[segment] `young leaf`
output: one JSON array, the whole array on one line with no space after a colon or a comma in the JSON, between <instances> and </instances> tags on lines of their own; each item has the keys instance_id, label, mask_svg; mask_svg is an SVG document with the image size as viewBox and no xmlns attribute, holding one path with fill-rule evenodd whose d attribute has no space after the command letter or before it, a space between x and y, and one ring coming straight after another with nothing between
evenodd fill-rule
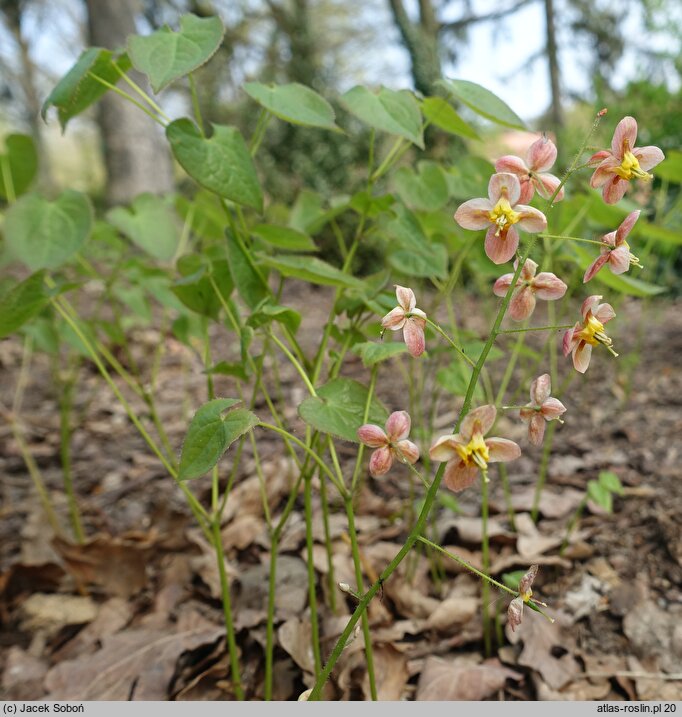
<instances>
[{"instance_id":1,"label":"young leaf","mask_svg":"<svg viewBox=\"0 0 682 717\"><path fill-rule=\"evenodd\" d=\"M341 132L340 128L335 123L335 114L331 105L321 96L310 88L298 83L294 83L283 85L266 85L256 82L250 82L243 85L244 91L263 107L281 119L294 124L328 129Z\"/></svg>"},{"instance_id":2,"label":"young leaf","mask_svg":"<svg viewBox=\"0 0 682 717\"><path fill-rule=\"evenodd\" d=\"M207 264L203 256L197 255L185 255L178 260L176 267L182 277L175 281L171 288L174 295L188 308L196 313L216 319L220 311L222 302L214 289L210 277L213 273L213 278L226 301L234 287L227 262L212 262L212 268Z\"/></svg>"},{"instance_id":3,"label":"young leaf","mask_svg":"<svg viewBox=\"0 0 682 717\"><path fill-rule=\"evenodd\" d=\"M241 297L250 309L255 309L266 297L270 296L270 290L264 278L255 266L252 256L228 229L226 233L227 239L226 248L228 262L233 281Z\"/></svg>"},{"instance_id":4,"label":"young leaf","mask_svg":"<svg viewBox=\"0 0 682 717\"><path fill-rule=\"evenodd\" d=\"M590 499L599 506L611 514L613 504L611 492L597 481L593 480L589 480L587 486L587 494Z\"/></svg>"},{"instance_id":5,"label":"young leaf","mask_svg":"<svg viewBox=\"0 0 682 717\"><path fill-rule=\"evenodd\" d=\"M344 273L331 265L314 257L306 257L291 255L283 255L273 256L258 254L259 263L275 269L284 276L293 277L319 285L324 285L340 287L362 289L362 283L359 279Z\"/></svg>"},{"instance_id":6,"label":"young leaf","mask_svg":"<svg viewBox=\"0 0 682 717\"><path fill-rule=\"evenodd\" d=\"M107 220L123 233L135 244L154 258L164 261L172 259L177 249L180 238L174 212L164 199L148 193L143 193L135 198L130 208L120 206L112 209L107 213Z\"/></svg>"},{"instance_id":7,"label":"young leaf","mask_svg":"<svg viewBox=\"0 0 682 717\"><path fill-rule=\"evenodd\" d=\"M480 115L498 124L519 129L525 129L525 124L503 101L490 91L475 83L464 80L439 80L435 82Z\"/></svg>"},{"instance_id":8,"label":"young leaf","mask_svg":"<svg viewBox=\"0 0 682 717\"><path fill-rule=\"evenodd\" d=\"M198 409L190 424L182 449L178 476L180 480L188 480L205 474L215 466L232 442L252 428L258 423L258 418L252 413L245 409L232 410L223 418L223 412L241 402L237 399L213 399Z\"/></svg>"},{"instance_id":9,"label":"young leaf","mask_svg":"<svg viewBox=\"0 0 682 717\"><path fill-rule=\"evenodd\" d=\"M72 190L66 190L53 203L34 194L24 196L7 210L4 229L6 242L10 252L32 270L47 269L55 269L63 264L82 247L90 233L93 220L93 214L90 202L86 195Z\"/></svg>"},{"instance_id":10,"label":"young leaf","mask_svg":"<svg viewBox=\"0 0 682 717\"><path fill-rule=\"evenodd\" d=\"M167 25L147 36L132 35L128 39L128 52L134 67L149 78L154 93L158 93L175 80L190 73L207 62L219 48L224 34L224 25L218 16L202 18L187 13L180 18L180 30L174 33Z\"/></svg>"},{"instance_id":11,"label":"young leaf","mask_svg":"<svg viewBox=\"0 0 682 717\"><path fill-rule=\"evenodd\" d=\"M11 188L15 197L19 196L25 192L36 175L38 164L38 158L33 140L30 136L21 134L10 134L5 139L5 152L0 154L0 197L8 199L8 187L5 182L11 183Z\"/></svg>"},{"instance_id":12,"label":"young leaf","mask_svg":"<svg viewBox=\"0 0 682 717\"><path fill-rule=\"evenodd\" d=\"M189 175L202 186L235 203L262 211L263 197L253 161L242 135L236 128L213 124L213 135L205 139L191 120L184 118L170 123L166 129L166 134L176 159Z\"/></svg>"},{"instance_id":13,"label":"young leaf","mask_svg":"<svg viewBox=\"0 0 682 717\"><path fill-rule=\"evenodd\" d=\"M58 112L58 116L63 132L71 118L79 114L109 91L107 87L95 78L100 78L113 85L117 83L121 76L115 65L124 73L132 66L126 53L117 57L111 50L94 47L83 51L76 63L54 88L43 104L41 114L44 120L50 106L55 106Z\"/></svg>"},{"instance_id":14,"label":"young leaf","mask_svg":"<svg viewBox=\"0 0 682 717\"><path fill-rule=\"evenodd\" d=\"M608 471L604 471L600 473L598 478L600 485L610 492L615 493L619 495L623 495L623 487L618 477L615 473Z\"/></svg>"},{"instance_id":15,"label":"young leaf","mask_svg":"<svg viewBox=\"0 0 682 717\"><path fill-rule=\"evenodd\" d=\"M369 390L357 381L345 378L338 378L330 381L317 390L317 396L305 399L298 407L298 412L302 419L316 430L336 436L349 441L358 442L356 431L364 423L363 418ZM384 425L388 417L388 412L375 396L371 401L369 414L367 422Z\"/></svg>"},{"instance_id":16,"label":"young leaf","mask_svg":"<svg viewBox=\"0 0 682 717\"><path fill-rule=\"evenodd\" d=\"M250 230L252 234L267 243L285 250L301 252L314 252L318 250L317 246L309 236L292 228L278 226L270 224L258 224Z\"/></svg>"},{"instance_id":17,"label":"young leaf","mask_svg":"<svg viewBox=\"0 0 682 717\"><path fill-rule=\"evenodd\" d=\"M44 270L33 274L6 293L0 300L0 339L12 334L30 319L42 310L49 300L49 296L46 292L44 284Z\"/></svg>"},{"instance_id":18,"label":"young leaf","mask_svg":"<svg viewBox=\"0 0 682 717\"><path fill-rule=\"evenodd\" d=\"M438 97L428 97L422 101L421 106L424 117L434 125L447 132L472 139L480 140L480 137L474 129L461 118L450 104L442 98Z\"/></svg>"},{"instance_id":19,"label":"young leaf","mask_svg":"<svg viewBox=\"0 0 682 717\"><path fill-rule=\"evenodd\" d=\"M266 324L276 321L284 325L295 335L300 325L301 319L301 315L293 309L288 307L266 303L256 308L247 321L247 325L255 329Z\"/></svg>"},{"instance_id":20,"label":"young leaf","mask_svg":"<svg viewBox=\"0 0 682 717\"><path fill-rule=\"evenodd\" d=\"M342 104L354 115L369 126L388 133L406 138L424 150L423 134L421 113L417 101L412 93L408 91L395 91L382 87L377 95L362 86L355 86L341 97Z\"/></svg>"}]
</instances>

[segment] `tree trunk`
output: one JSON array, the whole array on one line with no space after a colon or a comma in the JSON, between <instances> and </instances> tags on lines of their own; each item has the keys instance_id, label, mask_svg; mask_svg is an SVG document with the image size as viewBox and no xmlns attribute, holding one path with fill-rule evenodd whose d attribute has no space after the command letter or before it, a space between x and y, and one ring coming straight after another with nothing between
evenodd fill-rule
<instances>
[{"instance_id":1,"label":"tree trunk","mask_svg":"<svg viewBox=\"0 0 682 717\"><path fill-rule=\"evenodd\" d=\"M164 193L173 189L173 167L168 146L157 126L135 106L113 93L109 93L100 100L98 111L98 122L100 126L107 174L106 199L108 204L128 203L141 192ZM137 0L86 0L90 41L93 46L115 49L124 46L127 36L136 32L134 19L137 8ZM136 82L147 90L145 79L136 73L130 73Z\"/></svg>"},{"instance_id":2,"label":"tree trunk","mask_svg":"<svg viewBox=\"0 0 682 717\"><path fill-rule=\"evenodd\" d=\"M563 126L563 117L560 84L560 73L556 40L555 23L553 0L544 0L545 15L546 23L546 52L548 64L551 94L551 101L550 116L554 131L558 133Z\"/></svg>"}]
</instances>

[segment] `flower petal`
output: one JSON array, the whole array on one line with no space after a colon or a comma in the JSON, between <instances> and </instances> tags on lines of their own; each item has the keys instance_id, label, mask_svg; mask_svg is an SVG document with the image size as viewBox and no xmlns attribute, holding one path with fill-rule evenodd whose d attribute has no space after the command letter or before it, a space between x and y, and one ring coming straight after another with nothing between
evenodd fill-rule
<instances>
[{"instance_id":1,"label":"flower petal","mask_svg":"<svg viewBox=\"0 0 682 717\"><path fill-rule=\"evenodd\" d=\"M604 253L609 250L608 247L616 248L617 242L617 232L613 231L606 234L601 237L601 242L609 246L604 246L600 247L600 252Z\"/></svg>"},{"instance_id":2,"label":"flower petal","mask_svg":"<svg viewBox=\"0 0 682 717\"><path fill-rule=\"evenodd\" d=\"M513 277L513 273L508 273L498 278L495 283L493 287L493 292L496 296L501 297L505 296L510 285Z\"/></svg>"},{"instance_id":3,"label":"flower petal","mask_svg":"<svg viewBox=\"0 0 682 717\"><path fill-rule=\"evenodd\" d=\"M627 271L630 266L630 253L628 245L624 244L610 252L608 258L609 266L613 274L621 274Z\"/></svg>"},{"instance_id":4,"label":"flower petal","mask_svg":"<svg viewBox=\"0 0 682 717\"><path fill-rule=\"evenodd\" d=\"M539 568L537 564L533 564L519 582L519 592L521 596L530 597L531 587L537 575Z\"/></svg>"},{"instance_id":5,"label":"flower petal","mask_svg":"<svg viewBox=\"0 0 682 717\"><path fill-rule=\"evenodd\" d=\"M487 256L496 264L501 264L511 260L515 253L519 242L519 236L517 230L513 226L508 229L505 236L500 235L496 235L497 227L491 226L487 231L484 245Z\"/></svg>"},{"instance_id":6,"label":"flower petal","mask_svg":"<svg viewBox=\"0 0 682 717\"><path fill-rule=\"evenodd\" d=\"M476 408L468 413L462 422L460 429L460 433L467 443L475 433L479 433L484 436L492 427L496 418L496 409L494 405L487 405Z\"/></svg>"},{"instance_id":7,"label":"flower petal","mask_svg":"<svg viewBox=\"0 0 682 717\"><path fill-rule=\"evenodd\" d=\"M520 183L520 192L518 202L524 205L531 201L535 193L536 184L530 177L526 176L519 179Z\"/></svg>"},{"instance_id":8,"label":"flower petal","mask_svg":"<svg viewBox=\"0 0 682 717\"><path fill-rule=\"evenodd\" d=\"M511 173L517 175L523 175L528 176L529 172L529 168L524 161L520 157L512 155L506 155L499 158L495 163L495 170L499 173Z\"/></svg>"},{"instance_id":9,"label":"flower petal","mask_svg":"<svg viewBox=\"0 0 682 717\"><path fill-rule=\"evenodd\" d=\"M412 442L408 440L402 440L397 444L395 448L398 459L402 461L403 459L413 465L419 458L420 452L418 447Z\"/></svg>"},{"instance_id":10,"label":"flower petal","mask_svg":"<svg viewBox=\"0 0 682 717\"><path fill-rule=\"evenodd\" d=\"M509 604L507 612L507 624L511 629L513 633L517 626L521 625L522 619L524 603L522 597L516 597Z\"/></svg>"},{"instance_id":11,"label":"flower petal","mask_svg":"<svg viewBox=\"0 0 682 717\"><path fill-rule=\"evenodd\" d=\"M613 155L621 161L625 151L631 151L635 146L638 129L636 120L630 116L625 116L618 124L615 129L612 141L611 148Z\"/></svg>"},{"instance_id":12,"label":"flower petal","mask_svg":"<svg viewBox=\"0 0 682 717\"><path fill-rule=\"evenodd\" d=\"M544 437L546 423L543 417L537 412L532 418L528 426L528 439L530 443L537 446L541 445Z\"/></svg>"},{"instance_id":13,"label":"flower petal","mask_svg":"<svg viewBox=\"0 0 682 717\"><path fill-rule=\"evenodd\" d=\"M513 460L521 456L521 448L514 442L507 439L494 437L484 440L488 448L489 454L488 462L505 462Z\"/></svg>"},{"instance_id":14,"label":"flower petal","mask_svg":"<svg viewBox=\"0 0 682 717\"><path fill-rule=\"evenodd\" d=\"M606 323L612 319L615 318L616 314L612 306L607 303L602 303L604 304L599 304L593 312L594 317L603 324Z\"/></svg>"},{"instance_id":15,"label":"flower petal","mask_svg":"<svg viewBox=\"0 0 682 717\"><path fill-rule=\"evenodd\" d=\"M573 351L573 364L576 370L581 373L585 373L589 365L592 351L592 346L584 341L580 341Z\"/></svg>"},{"instance_id":16,"label":"flower petal","mask_svg":"<svg viewBox=\"0 0 682 717\"><path fill-rule=\"evenodd\" d=\"M466 467L459 458L448 463L444 475L443 481L446 487L455 492L460 492L473 484L478 476L478 468L475 466Z\"/></svg>"},{"instance_id":17,"label":"flower petal","mask_svg":"<svg viewBox=\"0 0 682 717\"><path fill-rule=\"evenodd\" d=\"M404 309L400 306L395 308L382 318L381 324L383 328L390 329L394 331L403 328L406 321Z\"/></svg>"},{"instance_id":18,"label":"flower petal","mask_svg":"<svg viewBox=\"0 0 682 717\"><path fill-rule=\"evenodd\" d=\"M527 153L527 161L530 168L536 172L543 172L551 168L555 162L557 157L557 148L551 140L544 136L533 143L530 147Z\"/></svg>"},{"instance_id":19,"label":"flower petal","mask_svg":"<svg viewBox=\"0 0 682 717\"><path fill-rule=\"evenodd\" d=\"M536 175L534 183L538 192L543 198L548 199L553 196L560 184L560 180L555 176L551 174L544 173ZM564 187L561 187L555 198L555 202L561 201L564 197Z\"/></svg>"},{"instance_id":20,"label":"flower petal","mask_svg":"<svg viewBox=\"0 0 682 717\"><path fill-rule=\"evenodd\" d=\"M628 186L628 182L615 174L604 186L602 192L603 198L606 204L615 204L623 197Z\"/></svg>"},{"instance_id":21,"label":"flower petal","mask_svg":"<svg viewBox=\"0 0 682 717\"><path fill-rule=\"evenodd\" d=\"M583 319L587 319L588 313L594 315L599 303L603 297L600 295L591 295L584 300L581 308L581 312Z\"/></svg>"},{"instance_id":22,"label":"flower petal","mask_svg":"<svg viewBox=\"0 0 682 717\"><path fill-rule=\"evenodd\" d=\"M493 205L488 199L482 198L476 198L463 203L457 210L454 215L454 219L461 227L471 230L480 230L485 228L491 223L489 214L493 209Z\"/></svg>"},{"instance_id":23,"label":"flower petal","mask_svg":"<svg viewBox=\"0 0 682 717\"><path fill-rule=\"evenodd\" d=\"M578 340L574 338L575 331L580 329L580 324L576 323L574 327L566 331L563 338L562 344L562 348L564 356L568 356L568 354L572 351L574 344Z\"/></svg>"},{"instance_id":24,"label":"flower petal","mask_svg":"<svg viewBox=\"0 0 682 717\"><path fill-rule=\"evenodd\" d=\"M407 313L411 312L416 307L416 298L412 289L405 287L395 285L397 301L400 307Z\"/></svg>"},{"instance_id":25,"label":"flower petal","mask_svg":"<svg viewBox=\"0 0 682 717\"><path fill-rule=\"evenodd\" d=\"M454 435L446 435L439 438L433 443L429 451L429 455L432 460L443 462L448 461L458 456L456 449L456 445L462 445L463 441L458 439L458 436Z\"/></svg>"},{"instance_id":26,"label":"flower petal","mask_svg":"<svg viewBox=\"0 0 682 717\"><path fill-rule=\"evenodd\" d=\"M519 226L525 231L532 233L540 232L545 230L547 226L547 220L544 214L536 208L520 204L514 208L521 216L519 222Z\"/></svg>"},{"instance_id":27,"label":"flower petal","mask_svg":"<svg viewBox=\"0 0 682 717\"><path fill-rule=\"evenodd\" d=\"M359 440L368 447L375 448L386 446L388 442L388 438L383 429L376 425L372 424L364 424L357 431L357 435Z\"/></svg>"},{"instance_id":28,"label":"flower petal","mask_svg":"<svg viewBox=\"0 0 682 717\"><path fill-rule=\"evenodd\" d=\"M637 210L630 213L620 225L616 231L613 245L617 247L623 243L639 218L641 211Z\"/></svg>"},{"instance_id":29,"label":"flower petal","mask_svg":"<svg viewBox=\"0 0 682 717\"><path fill-rule=\"evenodd\" d=\"M488 191L490 201L494 206L503 194L509 202L512 207L517 204L520 194L520 185L519 180L515 174L505 172L493 174L489 180Z\"/></svg>"},{"instance_id":30,"label":"flower petal","mask_svg":"<svg viewBox=\"0 0 682 717\"><path fill-rule=\"evenodd\" d=\"M541 407L551 394L551 379L549 374L545 373L532 381L530 389L530 397L534 406Z\"/></svg>"},{"instance_id":31,"label":"flower petal","mask_svg":"<svg viewBox=\"0 0 682 717\"><path fill-rule=\"evenodd\" d=\"M532 287L538 298L545 300L556 300L564 296L567 289L567 285L553 273L549 272L542 272L536 276L532 282Z\"/></svg>"},{"instance_id":32,"label":"flower petal","mask_svg":"<svg viewBox=\"0 0 682 717\"><path fill-rule=\"evenodd\" d=\"M600 150L591 156L587 163L590 167L596 166L602 163L606 159L612 156L610 151L606 150Z\"/></svg>"},{"instance_id":33,"label":"flower petal","mask_svg":"<svg viewBox=\"0 0 682 717\"><path fill-rule=\"evenodd\" d=\"M532 403L524 407L519 410L519 415L521 419L525 422L529 422L532 418L537 412Z\"/></svg>"},{"instance_id":34,"label":"flower petal","mask_svg":"<svg viewBox=\"0 0 682 717\"><path fill-rule=\"evenodd\" d=\"M563 414L567 410L563 403L557 399L552 397L549 397L543 402L540 413L547 421L556 419Z\"/></svg>"},{"instance_id":35,"label":"flower petal","mask_svg":"<svg viewBox=\"0 0 682 717\"><path fill-rule=\"evenodd\" d=\"M371 476L376 478L383 475L389 471L393 462L393 454L389 447L381 447L373 452L369 464L369 471Z\"/></svg>"},{"instance_id":36,"label":"flower petal","mask_svg":"<svg viewBox=\"0 0 682 717\"><path fill-rule=\"evenodd\" d=\"M614 176L614 169L619 166L620 162L616 158L609 154L596 168L590 180L590 186L594 188L598 188L602 186Z\"/></svg>"},{"instance_id":37,"label":"flower petal","mask_svg":"<svg viewBox=\"0 0 682 717\"><path fill-rule=\"evenodd\" d=\"M584 275L583 279L583 283L586 283L592 279L598 272L608 261L609 255L606 253L599 256L593 261L587 269Z\"/></svg>"},{"instance_id":38,"label":"flower petal","mask_svg":"<svg viewBox=\"0 0 682 717\"><path fill-rule=\"evenodd\" d=\"M409 353L416 358L420 356L425 350L425 342L424 327L425 323L423 319L413 317L406 320L403 330L403 337Z\"/></svg>"},{"instance_id":39,"label":"flower petal","mask_svg":"<svg viewBox=\"0 0 682 717\"><path fill-rule=\"evenodd\" d=\"M411 424L411 420L407 411L396 411L390 415L385 425L386 429L386 434L390 442L395 443L404 439L409 435Z\"/></svg>"},{"instance_id":40,"label":"flower petal","mask_svg":"<svg viewBox=\"0 0 682 717\"><path fill-rule=\"evenodd\" d=\"M517 291L511 300L509 306L509 316L516 321L522 321L530 316L534 311L536 304L535 296L532 290L528 286L524 286Z\"/></svg>"},{"instance_id":41,"label":"flower petal","mask_svg":"<svg viewBox=\"0 0 682 717\"><path fill-rule=\"evenodd\" d=\"M525 262L521 270L519 279L526 281L532 280L535 276L538 266L536 262L529 258ZM514 269L518 268L518 259L514 264Z\"/></svg>"},{"instance_id":42,"label":"flower petal","mask_svg":"<svg viewBox=\"0 0 682 717\"><path fill-rule=\"evenodd\" d=\"M657 165L666 158L664 154L657 146L645 146L647 147L637 148L633 152L634 156L638 159L641 169L647 171Z\"/></svg>"}]
</instances>

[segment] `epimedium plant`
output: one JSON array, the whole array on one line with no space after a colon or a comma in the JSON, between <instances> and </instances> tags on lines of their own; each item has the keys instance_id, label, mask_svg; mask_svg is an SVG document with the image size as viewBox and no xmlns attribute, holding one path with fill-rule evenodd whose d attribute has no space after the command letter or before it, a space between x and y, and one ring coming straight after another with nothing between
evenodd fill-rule
<instances>
[{"instance_id":1,"label":"epimedium plant","mask_svg":"<svg viewBox=\"0 0 682 717\"><path fill-rule=\"evenodd\" d=\"M536 520L557 422L572 411L560 401L577 371L584 374L599 343L616 355L603 324L617 316L610 303L620 295L653 296L662 289L628 273L630 267L642 268L625 240L667 241L657 224L666 208L663 194L652 222L645 219L646 209L616 206L633 181L647 181L664 154L656 147L636 148L637 122L630 116L617 122L610 150L589 146L603 111L561 179L550 173L558 153L550 138L537 138L524 159L507 155L493 165L474 155L450 165L423 158L427 126L473 141L479 130L454 109L459 106L507 128L525 128L513 111L484 88L463 80L442 80L439 96L419 98L412 92L355 87L337 99L355 121L372 132L363 189L350 196L322 197L304 189L290 208L262 193L257 152L272 119L348 135L356 129L338 127L333 106L311 88L248 82L243 89L262 111L248 139L235 127L211 124L200 114L193 72L212 58L224 35L220 19L186 15L177 32L165 27L147 36L131 36L123 51L88 48L46 99L43 114L55 107L62 127L108 92L115 92L163 127L174 158L197 187L187 194L165 198L145 195L96 219L88 196L69 189L51 200L29 191L36 164L31 141L15 134L0 157L0 195L7 203L2 229L6 256L33 272L21 281L8 280L0 300L0 338L20 331L24 338L24 375L34 349L50 353L60 395L64 479L74 540L86 540L70 469L72 398L82 363L90 360L181 492L217 557L234 695L244 697L221 525L247 443L254 457L270 540L269 595L266 628L264 696L272 697L277 556L280 538L302 490L305 515L308 585L314 673L309 699L318 698L343 649L362 626L371 696L377 698L367 606L409 553L419 547L455 560L481 578L485 650L490 653L493 636L488 608L491 586L512 595L507 620L512 630L520 624L524 605L541 612L545 605L532 596L535 565L511 587L489 576L488 510L491 463L498 463L511 525L515 522L506 464L527 450L505 437L489 437L502 413L527 423L529 444L542 447L532 515ZM148 377L136 363L129 333L132 326L153 324L198 354L204 367L207 401L195 409L178 456L157 411L156 372L164 347L159 341ZM418 514L408 513L404 545L371 585L366 586L355 524L355 501L363 481L398 476L397 463L423 488ZM313 506L319 503L325 528L331 610L337 599L328 514L339 500L346 514L357 585L340 588L355 601L354 612L329 655L322 655L313 551ZM427 520L437 504L450 504L444 491L481 490L482 571L427 537ZM280 437L298 475L278 516L271 513L257 439L264 430ZM301 312L285 303L286 287L298 281L333 289L333 303L312 353L300 339ZM483 337L463 325L452 293L467 277L484 287L489 328ZM23 435L20 416L23 385L20 381L12 407L4 410L55 533L64 532ZM133 68L146 75L155 94L187 77L194 116L174 119L127 74ZM276 365L289 362L307 395L296 408L306 430L301 438L288 416ZM355 274L357 250L367 243L381 248L385 264L369 275ZM408 387L404 404L388 408L380 397L393 380L400 364ZM316 237L325 231L336 239L341 266L317 257ZM444 399L458 410L450 434L435 436L435 418ZM232 355L215 356L210 333L217 328L234 336ZM343 375L349 355L359 356L369 376L365 383ZM343 464L336 448L340 440L359 445L351 466ZM235 397L215 396L216 375L232 378ZM590 186L603 189L603 198L579 185L580 170L594 168ZM620 491L608 480L587 488L592 498ZM538 298L546 302L547 325L530 325ZM190 481L210 474L209 498L203 500ZM95 281L100 297L82 309L79 297ZM572 354L573 367L559 362L557 332L563 330L563 354ZM530 331L548 337L540 348L524 344ZM584 299L583 280L601 285ZM584 237L596 228L610 230L599 239ZM220 460L229 448L232 461L228 472ZM500 266L513 262L513 270L500 276ZM513 405L530 390L530 403ZM502 328L508 316L518 327ZM374 449L367 466L364 447ZM573 323L582 299L581 321Z\"/></svg>"}]
</instances>

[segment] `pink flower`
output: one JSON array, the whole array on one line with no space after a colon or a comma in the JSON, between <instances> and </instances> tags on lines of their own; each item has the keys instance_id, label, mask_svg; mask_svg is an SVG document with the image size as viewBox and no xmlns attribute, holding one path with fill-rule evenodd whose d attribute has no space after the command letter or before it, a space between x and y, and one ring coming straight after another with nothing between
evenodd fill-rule
<instances>
[{"instance_id":1,"label":"pink flower","mask_svg":"<svg viewBox=\"0 0 682 717\"><path fill-rule=\"evenodd\" d=\"M618 229L603 236L601 241L605 244L600 249L600 254L585 272L583 282L585 283L591 280L606 263L613 274L620 274L625 272L633 265L642 268L638 258L631 253L629 245L625 240L639 217L641 211L637 210L629 214L621 224Z\"/></svg>"},{"instance_id":2,"label":"pink flower","mask_svg":"<svg viewBox=\"0 0 682 717\"><path fill-rule=\"evenodd\" d=\"M663 153L657 146L648 146L640 148L635 147L638 129L636 120L632 117L626 116L618 124L615 130L611 146L611 151L603 150L595 154L590 160L590 164L601 160L591 178L590 185L594 188L603 187L602 191L604 200L608 204L614 204L622 198L628 186L628 182L634 178L650 180L654 177L646 171L657 165L665 158Z\"/></svg>"},{"instance_id":3,"label":"pink flower","mask_svg":"<svg viewBox=\"0 0 682 717\"><path fill-rule=\"evenodd\" d=\"M615 357L619 356L612 348L612 339L605 334L604 325L617 315L608 303L598 304L603 297L597 294L589 297L583 302L581 310L583 318L583 323L577 322L574 327L566 332L563 339L563 351L565 356L572 352L573 363L576 370L584 374L590 363L592 348L601 342Z\"/></svg>"},{"instance_id":4,"label":"pink flower","mask_svg":"<svg viewBox=\"0 0 682 717\"><path fill-rule=\"evenodd\" d=\"M421 355L425 349L425 340L424 331L426 314L416 307L416 300L414 292L409 288L396 285L396 295L399 306L393 309L381 321L383 329L390 329L394 331L402 329L405 343L410 354L415 358Z\"/></svg>"},{"instance_id":5,"label":"pink flower","mask_svg":"<svg viewBox=\"0 0 682 717\"><path fill-rule=\"evenodd\" d=\"M507 614L507 622L513 632L517 626L521 624L524 604L530 601L533 594L531 586L538 572L538 565L532 565L527 572L519 582L519 596L513 599L509 606Z\"/></svg>"},{"instance_id":6,"label":"pink flower","mask_svg":"<svg viewBox=\"0 0 682 717\"><path fill-rule=\"evenodd\" d=\"M410 432L411 422L409 414L405 411L397 411L390 415L385 425L385 431L375 424L366 424L357 429L357 435L360 441L367 446L376 449L372 454L369 464L369 472L374 478L382 476L389 471L396 457L402 462L408 462L413 465L419 458L419 449L415 444L406 439Z\"/></svg>"},{"instance_id":7,"label":"pink flower","mask_svg":"<svg viewBox=\"0 0 682 717\"><path fill-rule=\"evenodd\" d=\"M514 225L518 224L521 229L533 233L543 231L547 225L547 221L543 213L532 207L517 203L521 192L519 181L516 175L508 173L498 173L491 176L488 188L489 198L478 198L467 201L458 208L454 216L455 221L465 229L476 230L487 228L485 240L485 250L488 257L496 264L506 263L514 256L519 242L519 233Z\"/></svg>"},{"instance_id":8,"label":"pink flower","mask_svg":"<svg viewBox=\"0 0 682 717\"><path fill-rule=\"evenodd\" d=\"M443 436L436 440L430 450L430 457L435 460L447 463L444 476L444 484L455 492L459 492L470 486L475 480L479 469L484 473L484 480L487 480L487 465L491 462L504 462L513 460L519 457L521 453L519 446L511 440L493 437L484 440L484 436L492 427L496 418L496 408L492 405L486 405L469 412L463 421L458 434Z\"/></svg>"},{"instance_id":9,"label":"pink flower","mask_svg":"<svg viewBox=\"0 0 682 717\"><path fill-rule=\"evenodd\" d=\"M537 264L532 259L527 259L518 278L515 291L509 305L509 314L513 320L520 321L526 319L534 312L537 297L544 300L555 300L563 297L567 289L567 285L554 274L549 272L542 272L536 276ZM513 278L514 273L509 273L498 278L493 287L494 294L501 297L505 296ZM514 263L514 269L516 270L518 263L518 258Z\"/></svg>"},{"instance_id":10,"label":"pink flower","mask_svg":"<svg viewBox=\"0 0 682 717\"><path fill-rule=\"evenodd\" d=\"M495 166L496 172L508 172L517 176L520 182L521 192L519 201L525 204L531 200L536 190L545 199L550 199L560 184L560 180L555 176L546 172L555 164L557 156L557 149L553 142L547 138L543 137L533 143L528 149L525 162L519 157L512 155L506 155L497 160ZM563 186L556 196L555 201L561 201L564 196Z\"/></svg>"},{"instance_id":11,"label":"pink flower","mask_svg":"<svg viewBox=\"0 0 682 717\"><path fill-rule=\"evenodd\" d=\"M551 390L551 380L549 374L543 374L532 382L530 390L531 402L520 410L520 416L523 421L528 422L528 437L530 442L535 445L541 445L545 430L545 423L555 419L561 421L560 417L566 410L565 406L557 399L550 396Z\"/></svg>"}]
</instances>

